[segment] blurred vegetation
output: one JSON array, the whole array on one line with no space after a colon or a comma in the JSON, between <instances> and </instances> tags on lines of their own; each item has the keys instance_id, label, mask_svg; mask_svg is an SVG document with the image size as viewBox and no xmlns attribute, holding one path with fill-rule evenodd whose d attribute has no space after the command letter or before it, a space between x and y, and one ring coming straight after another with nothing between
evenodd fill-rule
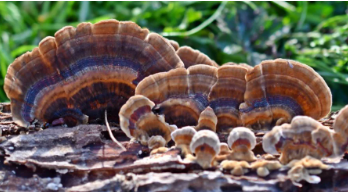
<instances>
[{"instance_id":1,"label":"blurred vegetation","mask_svg":"<svg viewBox=\"0 0 348 192\"><path fill-rule=\"evenodd\" d=\"M188 45L205 53L220 64L230 61L254 65L265 59L278 58L288 58L300 61L309 65L319 72L325 79L332 90L335 110L348 103L348 48L347 44L348 28L347 2L195 2L50 2L0 2L0 86L2 87L7 67L14 59L23 53L31 50L46 36L53 36L55 32L64 26L70 25L75 26L80 22L87 21L94 23L101 20L113 18L120 20L131 20L142 26L176 41L181 45ZM0 89L0 101L8 100L2 89Z\"/></svg>"}]
</instances>

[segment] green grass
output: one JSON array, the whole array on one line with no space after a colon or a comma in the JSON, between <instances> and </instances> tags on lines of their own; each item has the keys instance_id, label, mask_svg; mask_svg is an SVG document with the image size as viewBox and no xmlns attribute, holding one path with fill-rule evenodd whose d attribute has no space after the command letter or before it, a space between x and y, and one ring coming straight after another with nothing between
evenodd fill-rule
<instances>
[{"instance_id":1,"label":"green grass","mask_svg":"<svg viewBox=\"0 0 348 192\"><path fill-rule=\"evenodd\" d=\"M88 21L93 23L106 19L131 20L142 26L169 38L177 41L182 45L188 45L205 53L220 64L231 61L239 63L247 63L254 66L264 59L280 58L288 58L301 61L312 67L322 75L330 87L333 94L334 109L338 109L348 103L348 38L348 17L346 13L348 3L344 2L0 2L0 84L2 88L8 65L18 56L33 49L45 36L53 36L56 31L65 26L69 25L76 26L79 22ZM8 101L4 91L0 88L0 101Z\"/></svg>"}]
</instances>

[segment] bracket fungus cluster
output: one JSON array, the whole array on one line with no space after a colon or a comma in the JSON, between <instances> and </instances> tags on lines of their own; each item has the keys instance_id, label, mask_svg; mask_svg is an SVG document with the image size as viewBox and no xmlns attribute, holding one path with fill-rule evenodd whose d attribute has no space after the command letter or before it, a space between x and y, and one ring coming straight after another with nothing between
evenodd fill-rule
<instances>
[{"instance_id":1,"label":"bracket fungus cluster","mask_svg":"<svg viewBox=\"0 0 348 192\"><path fill-rule=\"evenodd\" d=\"M309 117L303 116L296 116L291 122L291 124L283 124L283 125L274 127L271 131L264 135L263 140L263 149L268 153L275 155L281 153L280 160L281 164L286 164L295 159L300 159L308 155L320 159L326 157L330 158L342 155L337 152L338 147L333 138L336 133L323 125L317 121Z\"/></svg>"},{"instance_id":2,"label":"bracket fungus cluster","mask_svg":"<svg viewBox=\"0 0 348 192\"><path fill-rule=\"evenodd\" d=\"M316 121L328 114L331 110L332 98L329 88L321 76L308 66L295 61L280 59L264 61L254 67L242 64L227 63L221 66L204 54L187 46L180 47L178 43L142 28L132 22L121 22L114 20L106 20L95 24L82 23L75 27L65 27L55 33L55 37L48 37L42 40L37 48L19 57L9 66L5 81L4 89L11 102L12 117L18 125L26 127L37 122L41 125L57 125L64 124L71 126L88 123L100 123L104 117L119 125L126 136L141 143L151 149L151 153L168 151L167 145L173 140L186 159L192 159L205 169L221 161L220 168L231 170L232 175L242 175L250 169L255 170L258 176L265 177L273 170L281 169L282 165L292 162L289 176L296 183L303 179L315 183L317 178L309 176L307 160L291 161L309 156L319 159L337 157L347 151L348 143L348 105L339 113L333 125L333 130ZM261 129L268 131L262 139L262 145L265 152L274 155L281 154L279 161L271 155L272 161L260 156L256 158L253 151L256 145L255 133ZM219 136L229 133L227 143L220 143ZM327 169L315 160L309 159L319 168ZM175 154L178 160L179 150L171 150L167 153Z\"/></svg>"},{"instance_id":3,"label":"bracket fungus cluster","mask_svg":"<svg viewBox=\"0 0 348 192\"><path fill-rule=\"evenodd\" d=\"M19 57L9 66L5 80L4 90L11 101L11 109L14 121L21 126L27 126L36 120L42 123L48 123L63 122L71 126L78 124L96 121L103 118L104 111L108 110L109 119L118 123L118 113L120 108L134 93L136 85L146 76L184 66L182 62L166 39L155 33L150 33L147 29L143 29L133 22L121 22L114 20L105 20L95 24L87 23L82 23L75 27L65 27L55 33L55 37L47 37L40 42L39 47Z\"/></svg>"}]
</instances>

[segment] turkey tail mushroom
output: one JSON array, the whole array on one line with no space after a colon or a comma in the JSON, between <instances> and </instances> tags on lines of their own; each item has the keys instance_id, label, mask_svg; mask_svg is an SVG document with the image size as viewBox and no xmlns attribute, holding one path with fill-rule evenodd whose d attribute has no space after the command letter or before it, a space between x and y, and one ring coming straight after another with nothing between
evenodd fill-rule
<instances>
[{"instance_id":1,"label":"turkey tail mushroom","mask_svg":"<svg viewBox=\"0 0 348 192\"><path fill-rule=\"evenodd\" d=\"M332 101L331 91L321 76L308 66L295 61L282 59L275 60L267 60L262 62L251 70L246 75L246 91L244 97L245 102L240 105L241 118L244 126L251 127L255 129L269 129L276 125L280 125L283 123L289 123L293 117L301 115L309 116L317 120L325 116L330 112Z\"/></svg>"},{"instance_id":2,"label":"turkey tail mushroom","mask_svg":"<svg viewBox=\"0 0 348 192\"><path fill-rule=\"evenodd\" d=\"M217 67L219 66L216 62L212 60L206 55L197 50L195 50L190 47L186 46L181 46L177 51L177 53L180 58L183 62L186 68L188 68L191 66L199 64L203 64L212 66Z\"/></svg>"},{"instance_id":3,"label":"turkey tail mushroom","mask_svg":"<svg viewBox=\"0 0 348 192\"><path fill-rule=\"evenodd\" d=\"M118 122L118 113L120 108L134 92L136 86L140 80L149 75L159 72L168 71L172 69L184 66L172 47L164 38L157 34L151 33L146 29L141 28L133 22L120 22L116 20L105 20L95 24L87 23L81 23L76 28L69 26L61 29L55 33L55 37L47 37L40 42L39 47L30 52L24 54L18 58L9 66L5 80L4 90L11 101L11 109L14 121L21 126L27 126L36 119L42 123L51 123L55 120L62 118L63 122L71 126L82 123L98 121L102 120L106 109L109 113L109 120Z\"/></svg>"}]
</instances>

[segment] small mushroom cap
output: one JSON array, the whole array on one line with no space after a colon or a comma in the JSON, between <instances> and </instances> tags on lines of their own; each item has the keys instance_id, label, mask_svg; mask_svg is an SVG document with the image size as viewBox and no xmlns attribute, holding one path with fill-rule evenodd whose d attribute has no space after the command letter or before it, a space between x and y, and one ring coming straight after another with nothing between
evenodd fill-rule
<instances>
[{"instance_id":1,"label":"small mushroom cap","mask_svg":"<svg viewBox=\"0 0 348 192\"><path fill-rule=\"evenodd\" d=\"M224 65L218 68L217 73L218 78L217 81L211 89L209 96L209 104L214 111L218 119L217 132L229 132L229 128L237 127L242 125L239 115L239 106L244 100L244 94L246 89L246 85L245 76L248 70L245 66L239 65L228 65L224 64Z\"/></svg>"},{"instance_id":2,"label":"small mushroom cap","mask_svg":"<svg viewBox=\"0 0 348 192\"><path fill-rule=\"evenodd\" d=\"M236 127L238 128L234 128L230 133L228 137L228 145L232 150L235 148L241 146L239 145L244 145L250 150L251 150L255 147L256 143L256 138L254 134L250 129L243 127Z\"/></svg>"},{"instance_id":3,"label":"small mushroom cap","mask_svg":"<svg viewBox=\"0 0 348 192\"><path fill-rule=\"evenodd\" d=\"M146 143L150 137L157 135L163 137L166 142L171 141L171 132L175 130L177 126L174 126L167 124L162 116L155 115L152 111L152 107L154 106L154 103L144 96L140 95L133 96L122 106L119 114L120 118L120 126L123 131L129 138L133 138L140 139L141 141Z\"/></svg>"},{"instance_id":4,"label":"small mushroom cap","mask_svg":"<svg viewBox=\"0 0 348 192\"><path fill-rule=\"evenodd\" d=\"M261 177L267 177L265 176L269 175L270 171L265 167L260 167L258 168L257 169L257 175Z\"/></svg>"},{"instance_id":5,"label":"small mushroom cap","mask_svg":"<svg viewBox=\"0 0 348 192\"><path fill-rule=\"evenodd\" d=\"M11 102L11 111L15 122L21 126L27 126L36 119L42 124L51 123L57 119L63 118L64 122L70 126L85 122L86 116L90 117L88 122L96 122L104 117L104 110L108 110L108 120L119 123L118 113L121 106L134 94L134 90L139 81L148 75L184 66L182 62L170 44L161 36L143 29L133 22L122 22L115 20L106 20L93 24L85 22L80 24L76 27L66 26L55 33L54 37L47 37L42 40L37 47L19 57L9 66L5 80L4 89Z\"/></svg>"},{"instance_id":6,"label":"small mushroom cap","mask_svg":"<svg viewBox=\"0 0 348 192\"><path fill-rule=\"evenodd\" d=\"M220 155L227 154L230 152L229 147L227 143L220 143L220 154L219 152Z\"/></svg>"},{"instance_id":7,"label":"small mushroom cap","mask_svg":"<svg viewBox=\"0 0 348 192\"><path fill-rule=\"evenodd\" d=\"M174 141L176 145L185 145L189 146L193 137L196 133L196 131L193 127L189 126L185 126L187 127L183 127L172 132L171 135L172 140Z\"/></svg>"},{"instance_id":8,"label":"small mushroom cap","mask_svg":"<svg viewBox=\"0 0 348 192\"><path fill-rule=\"evenodd\" d=\"M302 115L309 116L315 119L319 119L325 116L330 112L332 101L331 91L321 76L308 66L295 61L282 59L264 61L250 70L246 76L246 91L244 96L245 102L241 104L239 108L241 112L241 118L244 124L249 127L270 129L274 125L279 125L283 123L290 122L294 116Z\"/></svg>"},{"instance_id":9,"label":"small mushroom cap","mask_svg":"<svg viewBox=\"0 0 348 192\"><path fill-rule=\"evenodd\" d=\"M229 160L225 160L220 163L221 168L225 170L231 170L231 174L236 176L240 176L244 174L250 166L248 162L244 161L237 161Z\"/></svg>"},{"instance_id":10,"label":"small mushroom cap","mask_svg":"<svg viewBox=\"0 0 348 192\"><path fill-rule=\"evenodd\" d=\"M212 108L208 106L200 115L199 119L198 120L198 124L195 128L197 131L206 129L209 130L216 132L217 118Z\"/></svg>"},{"instance_id":11,"label":"small mushroom cap","mask_svg":"<svg viewBox=\"0 0 348 192\"><path fill-rule=\"evenodd\" d=\"M150 149L154 149L158 148L163 147L165 146L167 142L162 136L158 135L154 135L153 137L152 135L148 141L148 146Z\"/></svg>"},{"instance_id":12,"label":"small mushroom cap","mask_svg":"<svg viewBox=\"0 0 348 192\"><path fill-rule=\"evenodd\" d=\"M206 55L197 50L195 50L190 47L186 46L181 46L177 51L177 53L178 55L185 65L186 69L187 68L191 66L199 64L203 64L213 66L218 67L218 64L214 61L212 60Z\"/></svg>"},{"instance_id":13,"label":"small mushroom cap","mask_svg":"<svg viewBox=\"0 0 348 192\"><path fill-rule=\"evenodd\" d=\"M310 155L317 158L328 157L332 156L334 153L334 146L332 138L332 131L328 128L323 126L318 122L310 117L302 116L298 116L293 118L291 124L283 124L283 125L274 127L271 131L264 135L263 140L263 148L267 153L276 154L281 153L280 161L284 164L294 159L300 159L306 156L306 155Z\"/></svg>"},{"instance_id":14,"label":"small mushroom cap","mask_svg":"<svg viewBox=\"0 0 348 192\"><path fill-rule=\"evenodd\" d=\"M209 153L215 156L215 155L219 153L220 149L220 142L218 137L216 133L212 131L208 130L200 130L202 131L198 131L193 137L190 146L191 151L195 152L198 148L199 151L205 151L203 152ZM206 148L201 146L207 146Z\"/></svg>"},{"instance_id":15,"label":"small mushroom cap","mask_svg":"<svg viewBox=\"0 0 348 192\"><path fill-rule=\"evenodd\" d=\"M264 167L271 171L273 170L277 170L281 168L282 166L282 165L279 161L273 160L260 160L253 162L251 165L251 169L256 169L262 167Z\"/></svg>"}]
</instances>

